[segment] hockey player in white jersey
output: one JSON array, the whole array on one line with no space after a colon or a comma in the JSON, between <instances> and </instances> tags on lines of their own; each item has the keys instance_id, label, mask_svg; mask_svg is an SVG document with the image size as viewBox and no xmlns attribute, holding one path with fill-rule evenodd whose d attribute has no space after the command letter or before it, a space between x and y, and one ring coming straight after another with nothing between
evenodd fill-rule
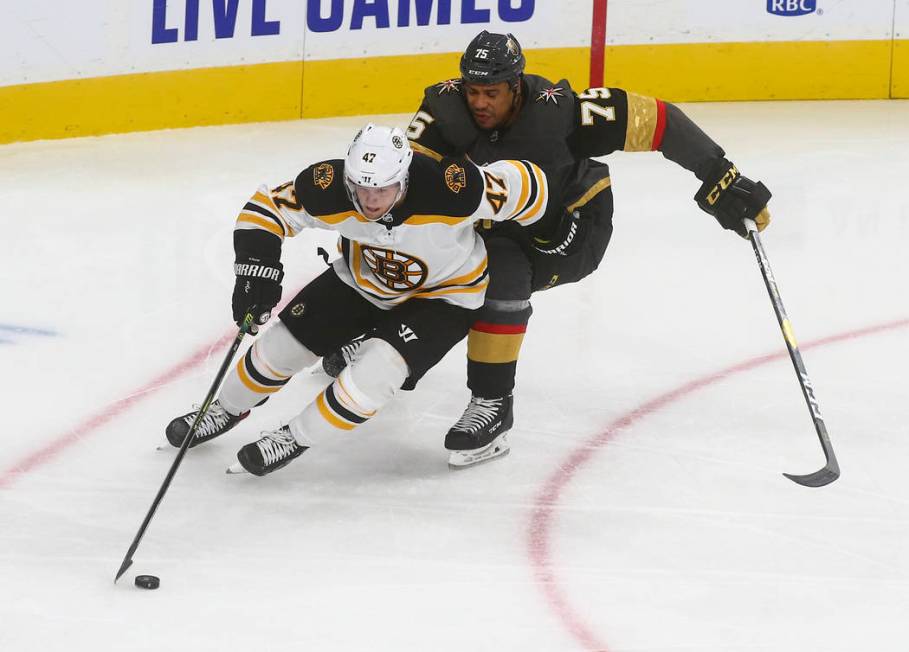
<instances>
[{"instance_id":1,"label":"hockey player in white jersey","mask_svg":"<svg viewBox=\"0 0 909 652\"><path fill-rule=\"evenodd\" d=\"M269 327L236 365L194 433L190 447L209 441L232 428L295 374L363 332L369 334L353 362L289 422L238 450L238 462L228 470L264 475L282 467L328 435L353 429L375 415L401 388L409 389L468 333L474 310L482 306L488 281L485 246L473 227L478 220L509 221L530 226L546 214L549 191L545 174L531 162L506 160L479 167L465 159L436 159L413 152L401 129L368 124L355 137L344 160L324 160L303 170L295 179L272 190L262 186L239 213L234 234L236 283L233 294L233 318L240 323L248 311L263 325L280 299L283 268L280 259L283 240L311 227L338 231L340 257L287 304L276 323ZM174 419L165 430L170 443L179 448L197 414L193 412ZM484 453L490 458L508 451L505 440L491 442Z\"/></svg>"}]
</instances>

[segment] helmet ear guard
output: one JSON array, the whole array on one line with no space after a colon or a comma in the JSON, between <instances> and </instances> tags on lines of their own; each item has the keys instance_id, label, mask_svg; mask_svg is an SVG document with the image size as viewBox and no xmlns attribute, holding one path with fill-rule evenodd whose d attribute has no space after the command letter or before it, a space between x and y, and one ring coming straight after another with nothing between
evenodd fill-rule
<instances>
[{"instance_id":1,"label":"helmet ear guard","mask_svg":"<svg viewBox=\"0 0 909 652\"><path fill-rule=\"evenodd\" d=\"M513 90L519 84L526 62L520 44L512 34L504 34L492 33L484 30L471 41L461 58L460 65L461 76L464 83L482 84L486 85L509 82Z\"/></svg>"},{"instance_id":2,"label":"helmet ear guard","mask_svg":"<svg viewBox=\"0 0 909 652\"><path fill-rule=\"evenodd\" d=\"M372 220L374 221L385 218L390 211L406 194L409 177L409 169L413 153L406 136L400 128L377 125L368 122L355 136L350 146L345 160L344 173L345 187L349 197L358 211L365 216L365 212L360 204L356 191L356 186L371 188L381 188L399 183L399 191L387 213Z\"/></svg>"}]
</instances>

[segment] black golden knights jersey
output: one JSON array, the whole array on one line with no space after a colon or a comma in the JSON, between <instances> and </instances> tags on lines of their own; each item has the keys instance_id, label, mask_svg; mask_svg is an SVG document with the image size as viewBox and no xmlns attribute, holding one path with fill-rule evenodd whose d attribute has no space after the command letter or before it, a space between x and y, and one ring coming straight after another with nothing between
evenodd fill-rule
<instances>
[{"instance_id":1,"label":"black golden knights jersey","mask_svg":"<svg viewBox=\"0 0 909 652\"><path fill-rule=\"evenodd\" d=\"M610 185L608 166L588 159L620 150L631 152L660 151L669 159L692 171L700 178L707 173L712 163L724 156L723 150L672 104L617 88L591 88L576 94L564 78L555 84L537 75L525 75L523 79L523 105L510 125L494 130L481 130L475 125L463 95L460 79L451 79L426 88L421 106L411 122L407 134L415 150L434 157L467 155L479 164L513 157L538 163L547 173L553 200L570 211L581 206ZM535 228L545 229L548 225L540 223Z\"/></svg>"},{"instance_id":2,"label":"black golden knights jersey","mask_svg":"<svg viewBox=\"0 0 909 652\"><path fill-rule=\"evenodd\" d=\"M488 281L486 248L473 226L478 220L511 221L530 226L544 215L548 202L547 177L536 164L517 160L503 160L481 167L461 158L437 160L415 152L409 171L409 186L405 199L382 221L370 221L358 212L346 192L343 160L329 160L312 165L301 172L296 179L271 190L264 186L249 200L236 220L235 242L247 233L260 240L263 231L275 235L273 255L280 256L280 243L309 227L338 231L340 256L333 265L340 279L378 307L388 309L411 298L441 299L472 310L482 306Z\"/></svg>"}]
</instances>

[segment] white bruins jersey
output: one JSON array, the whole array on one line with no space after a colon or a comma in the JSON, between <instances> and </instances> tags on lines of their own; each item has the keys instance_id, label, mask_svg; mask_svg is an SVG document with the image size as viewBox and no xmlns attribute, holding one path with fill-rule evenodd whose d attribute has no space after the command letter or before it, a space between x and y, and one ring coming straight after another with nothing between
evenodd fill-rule
<instances>
[{"instance_id":1,"label":"white bruins jersey","mask_svg":"<svg viewBox=\"0 0 909 652\"><path fill-rule=\"evenodd\" d=\"M378 307L389 309L411 298L440 299L471 310L482 306L488 282L486 248L473 226L480 220L513 221L526 226L538 221L546 212L549 194L546 176L538 166L526 161L504 160L480 167L464 159L435 159L415 153L409 169L409 187L405 200L382 221L371 222L357 211L344 186L344 160L329 160L309 166L294 180L272 190L262 187L245 206L237 219L236 228L266 230L282 239L296 235L308 227L338 231L341 256L333 264L340 279Z\"/></svg>"}]
</instances>

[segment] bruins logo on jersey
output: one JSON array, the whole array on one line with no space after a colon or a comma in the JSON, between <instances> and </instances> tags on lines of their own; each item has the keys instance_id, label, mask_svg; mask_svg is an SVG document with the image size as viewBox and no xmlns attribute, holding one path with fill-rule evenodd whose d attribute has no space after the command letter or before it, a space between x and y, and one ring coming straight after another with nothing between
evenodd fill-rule
<instances>
[{"instance_id":1,"label":"bruins logo on jersey","mask_svg":"<svg viewBox=\"0 0 909 652\"><path fill-rule=\"evenodd\" d=\"M375 276L380 279L389 289L401 292L418 288L426 281L428 270L427 265L422 261L410 255L390 250L376 248L364 245L361 250L363 258Z\"/></svg>"},{"instance_id":2,"label":"bruins logo on jersey","mask_svg":"<svg viewBox=\"0 0 909 652\"><path fill-rule=\"evenodd\" d=\"M316 167L314 171L314 183L317 185L323 190L327 189L332 183L334 179L334 170L332 165L328 163L322 163Z\"/></svg>"},{"instance_id":3,"label":"bruins logo on jersey","mask_svg":"<svg viewBox=\"0 0 909 652\"><path fill-rule=\"evenodd\" d=\"M463 167L453 163L446 168L445 173L445 181L448 188L453 192L457 194L467 185L465 171Z\"/></svg>"}]
</instances>

